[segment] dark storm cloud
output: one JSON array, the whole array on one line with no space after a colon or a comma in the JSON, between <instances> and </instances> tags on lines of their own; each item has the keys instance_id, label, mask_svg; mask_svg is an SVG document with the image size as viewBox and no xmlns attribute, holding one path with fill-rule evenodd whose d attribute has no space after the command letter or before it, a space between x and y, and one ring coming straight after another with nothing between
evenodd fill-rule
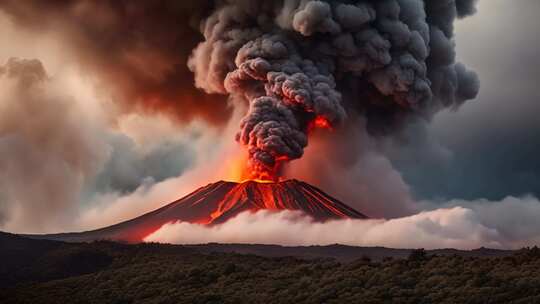
<instances>
[{"instance_id":1,"label":"dark storm cloud","mask_svg":"<svg viewBox=\"0 0 540 304\"><path fill-rule=\"evenodd\" d=\"M476 9L476 4L478 0L471 1L467 0L456 0L456 6L458 15L461 17L469 16L475 14L477 10Z\"/></svg>"},{"instance_id":2,"label":"dark storm cloud","mask_svg":"<svg viewBox=\"0 0 540 304\"><path fill-rule=\"evenodd\" d=\"M107 142L111 148L111 152L107 161L103 164L102 168L96 176L92 178L93 182L86 186L85 192L89 194L113 192L120 193L129 193L135 190L148 179L152 182L158 182L168 178L177 176L186 170L194 162L195 154L188 140L185 142L166 142L158 146L147 152L141 152L136 143L130 138L121 134L107 134Z\"/></svg>"}]
</instances>

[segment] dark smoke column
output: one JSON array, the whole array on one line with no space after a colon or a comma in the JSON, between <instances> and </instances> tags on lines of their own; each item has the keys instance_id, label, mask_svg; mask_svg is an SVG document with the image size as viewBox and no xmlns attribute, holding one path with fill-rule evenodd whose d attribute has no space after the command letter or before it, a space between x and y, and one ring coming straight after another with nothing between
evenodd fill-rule
<instances>
[{"instance_id":1,"label":"dark smoke column","mask_svg":"<svg viewBox=\"0 0 540 304\"><path fill-rule=\"evenodd\" d=\"M331 124L342 122L346 114L341 104L341 94L336 91L333 76L327 72L323 74L311 60L303 58L297 51L294 43L282 35L265 35L247 43L238 51L235 62L238 69L228 73L225 79L225 87L227 91L245 96L250 102L250 110L241 123L241 129L236 139L249 147L250 163L253 177L267 179L276 179L280 162L301 157L307 144L306 128L310 122L317 117L324 119Z\"/></svg>"},{"instance_id":2,"label":"dark smoke column","mask_svg":"<svg viewBox=\"0 0 540 304\"><path fill-rule=\"evenodd\" d=\"M249 102L249 111L242 121L237 140L248 147L253 178L275 179L279 176L280 163L301 157L307 144L307 133L314 125L340 126L351 112L367 117L368 131L375 135L386 134L400 127L406 116L428 117L444 107L457 107L478 94L477 76L455 61L455 48L453 40L453 23L456 18L474 14L474 0L397 0L319 1L315 0L275 1L251 1L231 0L218 5L200 26L205 39L194 51L188 65L195 74L196 85L209 93L229 94L234 98Z\"/></svg>"}]
</instances>

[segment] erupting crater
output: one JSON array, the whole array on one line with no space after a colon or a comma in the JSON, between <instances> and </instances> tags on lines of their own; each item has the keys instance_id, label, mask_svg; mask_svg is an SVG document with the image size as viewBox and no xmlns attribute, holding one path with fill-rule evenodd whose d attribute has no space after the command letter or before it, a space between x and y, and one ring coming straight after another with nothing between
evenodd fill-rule
<instances>
[{"instance_id":1,"label":"erupting crater","mask_svg":"<svg viewBox=\"0 0 540 304\"><path fill-rule=\"evenodd\" d=\"M299 210L310 216L316 221L322 222L333 219L345 219L349 218L360 219L367 218L366 216L325 193L319 189L302 181L292 179L279 182L248 180L240 183L221 181L202 187L180 199L156 210L133 219L108 227L92 231L77 233L65 233L45 236L45 238L67 241L89 241L105 239L133 243L141 242L145 237L154 232L167 223L179 221L209 225L213 225L222 223L244 211L273 210Z\"/></svg>"}]
</instances>

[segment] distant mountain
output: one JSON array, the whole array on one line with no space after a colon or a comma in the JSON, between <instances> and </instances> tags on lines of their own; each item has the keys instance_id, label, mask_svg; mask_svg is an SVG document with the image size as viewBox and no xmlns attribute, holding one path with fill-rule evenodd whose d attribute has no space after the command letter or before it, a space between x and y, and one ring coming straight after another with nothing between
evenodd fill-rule
<instances>
[{"instance_id":1,"label":"distant mountain","mask_svg":"<svg viewBox=\"0 0 540 304\"><path fill-rule=\"evenodd\" d=\"M111 226L87 232L43 235L33 235L28 237L77 242L83 241L104 240L112 240L133 243L141 242L145 237L154 232L166 223L181 221L210 225L222 223L244 211L273 210L300 210L320 222L332 219L347 218L363 219L368 217L332 197L315 187L304 182L293 179L276 183L249 181L240 183L220 181L200 188L188 195L159 209L130 220Z\"/></svg>"},{"instance_id":2,"label":"distant mountain","mask_svg":"<svg viewBox=\"0 0 540 304\"><path fill-rule=\"evenodd\" d=\"M246 254L267 257L287 257L287 256L305 259L311 259L328 258L335 259L341 262L349 262L363 258L368 258L379 262L385 258L401 259L408 258L415 249L402 249L382 247L363 247L335 244L331 245L293 246L269 245L261 244L231 244L209 243L210 244L192 245L183 245L184 248L193 249L202 253L227 253ZM481 248L470 250L462 250L449 248L426 250L426 255L472 257L502 257L509 256L515 253L515 250L508 250L494 249L481 247Z\"/></svg>"}]
</instances>

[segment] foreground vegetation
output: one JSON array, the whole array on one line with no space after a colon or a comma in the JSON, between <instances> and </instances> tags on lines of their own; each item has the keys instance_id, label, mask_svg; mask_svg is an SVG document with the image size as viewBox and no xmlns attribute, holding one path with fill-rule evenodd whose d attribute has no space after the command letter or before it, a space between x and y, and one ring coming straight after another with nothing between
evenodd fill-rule
<instances>
[{"instance_id":1,"label":"foreground vegetation","mask_svg":"<svg viewBox=\"0 0 540 304\"><path fill-rule=\"evenodd\" d=\"M124 245L107 242L88 244L72 244L18 239L8 247L3 246L0 252L3 264L0 268L0 303L540 303L540 252L538 248L524 249L506 257L429 256L422 250L415 251L406 259L386 259L378 262L362 258L350 263L342 263L329 259L304 260L291 257L272 258L226 253L203 254L188 248L155 244L137 245Z\"/></svg>"}]
</instances>

